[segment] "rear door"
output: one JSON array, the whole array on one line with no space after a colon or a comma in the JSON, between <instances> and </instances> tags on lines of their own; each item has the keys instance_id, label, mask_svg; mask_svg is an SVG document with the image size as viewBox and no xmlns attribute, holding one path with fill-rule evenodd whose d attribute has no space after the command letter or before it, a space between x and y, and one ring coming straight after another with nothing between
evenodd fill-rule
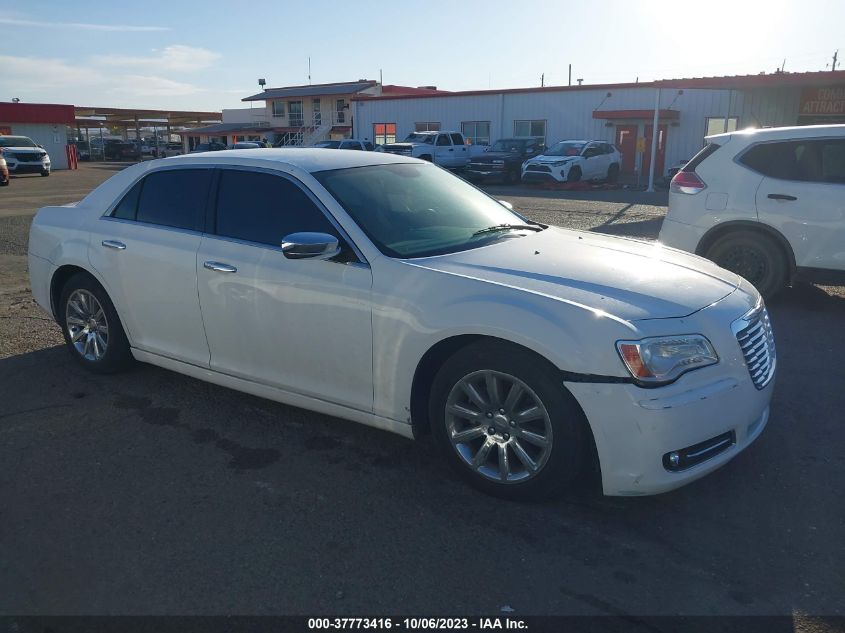
<instances>
[{"instance_id":1,"label":"rear door","mask_svg":"<svg viewBox=\"0 0 845 633\"><path fill-rule=\"evenodd\" d=\"M606 156L597 143L589 143L582 152L583 161L582 174L582 179L594 179L604 177L607 170L605 166L606 160Z\"/></svg>"},{"instance_id":2,"label":"rear door","mask_svg":"<svg viewBox=\"0 0 845 633\"><path fill-rule=\"evenodd\" d=\"M454 147L448 134L443 133L437 135L435 141L434 154L435 152L434 162L439 165L447 167L454 167L456 163Z\"/></svg>"},{"instance_id":3,"label":"rear door","mask_svg":"<svg viewBox=\"0 0 845 633\"><path fill-rule=\"evenodd\" d=\"M94 223L89 244L89 261L102 278L132 341L133 347L200 366L208 366L209 354L197 296L196 271L196 253L199 248L212 168L189 168L158 170L146 176L129 191L111 213Z\"/></svg>"},{"instance_id":4,"label":"rear door","mask_svg":"<svg viewBox=\"0 0 845 633\"><path fill-rule=\"evenodd\" d=\"M741 156L740 162L763 174L764 178L757 190L756 203L759 220L774 227L786 237L793 249L798 267L845 271L845 138L832 138L764 143L753 146Z\"/></svg>"},{"instance_id":5,"label":"rear door","mask_svg":"<svg viewBox=\"0 0 845 633\"><path fill-rule=\"evenodd\" d=\"M462 135L458 133L451 133L450 137L452 141L455 152L455 166L463 167L468 164L470 156L470 152Z\"/></svg>"}]
</instances>

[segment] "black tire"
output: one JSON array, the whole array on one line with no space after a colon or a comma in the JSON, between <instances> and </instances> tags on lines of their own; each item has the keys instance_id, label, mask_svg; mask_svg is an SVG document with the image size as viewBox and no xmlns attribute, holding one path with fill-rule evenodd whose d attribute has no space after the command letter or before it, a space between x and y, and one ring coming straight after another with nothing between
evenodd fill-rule
<instances>
[{"instance_id":1,"label":"black tire","mask_svg":"<svg viewBox=\"0 0 845 633\"><path fill-rule=\"evenodd\" d=\"M117 313L107 293L97 281L87 273L77 273L66 282L61 291L59 303L56 308L57 318L67 346L72 356L86 369L92 372L104 374L115 373L125 369L133 363L130 346ZM68 323L68 312L75 316L73 309L67 305L78 290L93 295L104 313L107 327L105 352L98 358L86 357L78 350L71 338L71 333Z\"/></svg>"},{"instance_id":2,"label":"black tire","mask_svg":"<svg viewBox=\"0 0 845 633\"><path fill-rule=\"evenodd\" d=\"M577 182L581 180L582 174L580 167L575 167L571 168L567 177L567 182Z\"/></svg>"},{"instance_id":3,"label":"black tire","mask_svg":"<svg viewBox=\"0 0 845 633\"><path fill-rule=\"evenodd\" d=\"M432 155L429 155L428 154L420 156L420 159L429 162L433 162L433 158Z\"/></svg>"},{"instance_id":4,"label":"black tire","mask_svg":"<svg viewBox=\"0 0 845 633\"><path fill-rule=\"evenodd\" d=\"M789 264L783 248L770 236L750 230L738 230L719 237L706 251L705 256L720 266L745 278L754 285L764 298L768 299L774 296L787 285L789 274Z\"/></svg>"},{"instance_id":5,"label":"black tire","mask_svg":"<svg viewBox=\"0 0 845 633\"><path fill-rule=\"evenodd\" d=\"M615 183L618 181L619 175L620 170L619 165L614 163L608 169L607 177L606 179L608 183Z\"/></svg>"},{"instance_id":6,"label":"black tire","mask_svg":"<svg viewBox=\"0 0 845 633\"><path fill-rule=\"evenodd\" d=\"M521 178L520 170L517 168L511 168L506 171L505 180L506 184L513 185L519 183Z\"/></svg>"},{"instance_id":7,"label":"black tire","mask_svg":"<svg viewBox=\"0 0 845 633\"><path fill-rule=\"evenodd\" d=\"M40 174L43 177L47 177L50 175L50 171L48 170L43 170L45 171L41 171Z\"/></svg>"},{"instance_id":8,"label":"black tire","mask_svg":"<svg viewBox=\"0 0 845 633\"><path fill-rule=\"evenodd\" d=\"M435 376L429 398L429 418L434 436L452 467L473 486L491 495L518 500L531 500L547 498L563 491L578 475L590 445L588 424L580 407L572 396L555 377L559 374L551 364L524 348L504 342L480 341L461 349L446 361ZM453 427L447 417L447 407L452 393L464 394L458 385L468 377L478 376L484 371L496 373L501 391L498 399L501 406L507 407L505 392L510 393L506 377L515 378L529 388L516 402L513 411L532 406L532 399L540 402L548 415L545 420L515 424L498 413L491 419L485 411L480 425L471 423L460 432L479 425L483 434L461 446L462 454L451 439ZM544 459L541 451L519 434L532 430L548 437L549 431L538 431L538 427L528 424L548 424L552 441ZM484 466L487 476L467 463L474 446L490 442L492 447ZM520 469L524 471L524 479L506 482L489 474L499 472L501 449L513 467L515 478L521 476ZM517 444L522 452L528 450L540 467L531 475L516 453ZM496 399L484 388L484 399L488 402ZM500 426L493 434L487 424ZM494 452L496 467L491 465Z\"/></svg>"}]
</instances>

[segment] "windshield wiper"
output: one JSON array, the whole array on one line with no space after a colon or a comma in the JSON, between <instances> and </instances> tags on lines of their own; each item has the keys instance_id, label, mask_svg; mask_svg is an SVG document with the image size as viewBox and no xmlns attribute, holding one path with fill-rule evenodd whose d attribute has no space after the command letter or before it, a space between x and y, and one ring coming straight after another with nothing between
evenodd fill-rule
<instances>
[{"instance_id":1,"label":"windshield wiper","mask_svg":"<svg viewBox=\"0 0 845 633\"><path fill-rule=\"evenodd\" d=\"M471 235L476 236L496 232L515 230L529 230L542 231L544 227L538 225L516 224L499 224L476 231Z\"/></svg>"}]
</instances>

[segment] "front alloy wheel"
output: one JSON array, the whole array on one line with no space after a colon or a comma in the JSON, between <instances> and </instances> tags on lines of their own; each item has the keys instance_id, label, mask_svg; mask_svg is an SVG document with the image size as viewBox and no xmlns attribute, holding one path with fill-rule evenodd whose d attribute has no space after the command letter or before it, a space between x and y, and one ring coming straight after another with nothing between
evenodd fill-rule
<instances>
[{"instance_id":1,"label":"front alloy wheel","mask_svg":"<svg viewBox=\"0 0 845 633\"><path fill-rule=\"evenodd\" d=\"M527 480L542 470L548 460L552 445L552 427L549 414L539 397L521 380L509 374L488 370L480 370L465 376L454 385L447 399L445 415L448 435L453 447L465 464L485 478L505 484Z\"/></svg>"},{"instance_id":2,"label":"front alloy wheel","mask_svg":"<svg viewBox=\"0 0 845 633\"><path fill-rule=\"evenodd\" d=\"M489 494L515 499L536 499L551 496L565 489L578 476L591 443L589 426L581 408L563 384L559 371L546 359L520 346L501 340L483 339L462 347L446 360L434 377L430 391L428 415L432 431L447 460L457 473L471 484Z\"/></svg>"}]
</instances>

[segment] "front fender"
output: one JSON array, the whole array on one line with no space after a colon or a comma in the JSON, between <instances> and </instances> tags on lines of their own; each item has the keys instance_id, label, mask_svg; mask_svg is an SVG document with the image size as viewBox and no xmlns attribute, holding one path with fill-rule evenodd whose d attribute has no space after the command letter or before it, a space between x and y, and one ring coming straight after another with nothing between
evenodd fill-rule
<instances>
[{"instance_id":1,"label":"front fender","mask_svg":"<svg viewBox=\"0 0 845 633\"><path fill-rule=\"evenodd\" d=\"M520 345L537 353L565 372L626 378L627 374L615 350L615 341L632 335L637 330L631 323L581 305L523 290L432 270L406 266L384 258L374 267L373 314L375 413L398 421L409 422L413 379L419 362L432 347L449 338L467 335L494 337Z\"/></svg>"}]
</instances>

